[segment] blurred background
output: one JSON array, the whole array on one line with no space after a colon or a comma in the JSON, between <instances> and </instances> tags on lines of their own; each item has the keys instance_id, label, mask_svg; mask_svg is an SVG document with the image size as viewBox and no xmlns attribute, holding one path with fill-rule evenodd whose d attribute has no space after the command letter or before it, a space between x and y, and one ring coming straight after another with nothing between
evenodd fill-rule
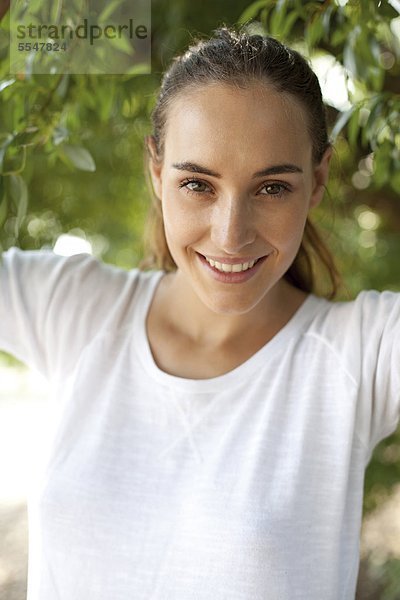
<instances>
[{"instance_id":1,"label":"blurred background","mask_svg":"<svg viewBox=\"0 0 400 600\"><path fill-rule=\"evenodd\" d=\"M87 251L102 260L129 269L135 267L143 256L143 231L150 199L145 176L144 136L151 133L150 118L162 72L174 54L187 46L194 38L206 36L222 24L233 25L250 21L253 31L272 35L308 56L321 82L335 151L332 176L323 205L314 212L314 219L335 255L344 283L338 299L353 299L361 289L400 290L400 0L330 0L310 2L291 0L233 0L191 2L187 0L152 0L152 73L148 75L35 75L34 70L12 77L8 71L8 2L0 1L0 249L16 246L26 249L52 248L61 255ZM0 355L0 597L5 600L24 600L26 592L27 537L26 528L26 490L40 450L41 433L50 406L48 385L38 375L27 370L10 356ZM362 547L358 599L396 600L400 598L400 431L385 440L377 447L366 473Z\"/></svg>"}]
</instances>

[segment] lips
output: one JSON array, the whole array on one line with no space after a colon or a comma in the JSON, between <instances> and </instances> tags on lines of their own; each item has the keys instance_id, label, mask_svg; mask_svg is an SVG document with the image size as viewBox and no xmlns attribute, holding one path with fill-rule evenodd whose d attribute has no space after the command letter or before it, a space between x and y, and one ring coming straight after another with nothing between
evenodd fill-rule
<instances>
[{"instance_id":1,"label":"lips","mask_svg":"<svg viewBox=\"0 0 400 600\"><path fill-rule=\"evenodd\" d=\"M251 260L251 262L239 263L231 264L233 263L226 263L215 261L209 258L206 258L207 262L213 267L220 271L225 272L239 272L247 270L251 268L256 264L257 260Z\"/></svg>"},{"instance_id":2,"label":"lips","mask_svg":"<svg viewBox=\"0 0 400 600\"><path fill-rule=\"evenodd\" d=\"M261 267L265 260L267 260L269 255L266 255L258 259L251 268L246 269L245 271L233 272L229 272L221 271L211 265L205 257L196 251L196 253L201 263L208 273L217 281L223 283L237 283L235 284L243 283L254 277Z\"/></svg>"},{"instance_id":3,"label":"lips","mask_svg":"<svg viewBox=\"0 0 400 600\"><path fill-rule=\"evenodd\" d=\"M245 257L233 258L223 257L219 257L207 254L205 255L197 253L204 258L210 259L216 262L228 264L243 264L252 262L256 262L262 258L264 258L266 255L255 257L248 257L250 256Z\"/></svg>"}]
</instances>

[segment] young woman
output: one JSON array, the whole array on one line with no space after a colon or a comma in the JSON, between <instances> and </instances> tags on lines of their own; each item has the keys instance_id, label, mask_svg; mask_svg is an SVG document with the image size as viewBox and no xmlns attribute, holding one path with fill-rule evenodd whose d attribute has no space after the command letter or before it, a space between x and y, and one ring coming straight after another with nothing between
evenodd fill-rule
<instances>
[{"instance_id":1,"label":"young woman","mask_svg":"<svg viewBox=\"0 0 400 600\"><path fill-rule=\"evenodd\" d=\"M30 501L30 535L29 600L353 600L357 579L364 470L375 444L395 429L399 418L400 297L397 293L365 291L352 302L336 302L317 296L311 264L313 254L328 268L335 293L336 274L331 257L307 217L323 197L331 155L319 83L304 58L275 40L223 28L176 59L165 74L153 117L154 132L147 140L154 196L152 270L135 269L126 272L83 255L63 259L50 253L10 250L2 256L0 314L2 347L43 372L58 383L58 416L47 459Z\"/></svg>"}]
</instances>

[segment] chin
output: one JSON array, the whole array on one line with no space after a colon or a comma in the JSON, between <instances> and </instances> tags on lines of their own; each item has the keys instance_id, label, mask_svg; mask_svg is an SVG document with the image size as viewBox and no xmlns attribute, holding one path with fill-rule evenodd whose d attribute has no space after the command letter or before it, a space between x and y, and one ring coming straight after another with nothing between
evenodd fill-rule
<instances>
[{"instance_id":1,"label":"chin","mask_svg":"<svg viewBox=\"0 0 400 600\"><path fill-rule=\"evenodd\" d=\"M222 315L243 315L249 312L257 306L262 300L265 294L252 299L250 298L248 293L243 296L245 297L240 297L240 294L227 293L219 295L215 294L211 300L210 296L205 292L198 294L201 301L214 313Z\"/></svg>"}]
</instances>

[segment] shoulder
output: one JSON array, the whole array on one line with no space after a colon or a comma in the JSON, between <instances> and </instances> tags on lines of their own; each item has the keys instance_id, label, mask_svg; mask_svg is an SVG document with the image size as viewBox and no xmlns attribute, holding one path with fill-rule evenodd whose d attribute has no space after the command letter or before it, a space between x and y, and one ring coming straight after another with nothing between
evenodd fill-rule
<instances>
[{"instance_id":1,"label":"shoulder","mask_svg":"<svg viewBox=\"0 0 400 600\"><path fill-rule=\"evenodd\" d=\"M313 327L316 331L336 333L343 335L345 329L354 333L358 330L366 330L370 333L374 330L378 330L386 327L388 318L398 316L400 312L400 293L391 291L366 290L359 293L356 298L350 301L346 301L332 302L325 299L312 296L315 319L313 321Z\"/></svg>"},{"instance_id":2,"label":"shoulder","mask_svg":"<svg viewBox=\"0 0 400 600\"><path fill-rule=\"evenodd\" d=\"M360 292L354 300L348 301L333 302L314 296L309 297L309 316L307 325L304 329L303 339L313 342L314 349L323 350L334 356L352 375L355 380L359 380L362 372L367 367L373 371L376 367L378 361L383 362L387 361L391 362L400 349L400 292L368 290Z\"/></svg>"}]
</instances>

